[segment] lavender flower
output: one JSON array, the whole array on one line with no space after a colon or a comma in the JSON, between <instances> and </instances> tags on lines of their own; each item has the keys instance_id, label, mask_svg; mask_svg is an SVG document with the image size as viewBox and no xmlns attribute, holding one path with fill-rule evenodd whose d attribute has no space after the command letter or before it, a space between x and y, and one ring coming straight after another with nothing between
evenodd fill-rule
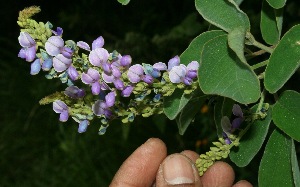
<instances>
[{"instance_id":1,"label":"lavender flower","mask_svg":"<svg viewBox=\"0 0 300 187\"><path fill-rule=\"evenodd\" d=\"M89 55L89 60L91 64L98 67L102 67L103 62L104 63L107 63L109 56L109 54L107 50L103 48L97 48L93 50L92 50Z\"/></svg>"},{"instance_id":2,"label":"lavender flower","mask_svg":"<svg viewBox=\"0 0 300 187\"><path fill-rule=\"evenodd\" d=\"M34 39L26 32L21 32L18 38L20 44L23 48L19 51L18 57L19 57L26 60L26 61L31 62L35 59L36 55L36 43Z\"/></svg>"},{"instance_id":3,"label":"lavender flower","mask_svg":"<svg viewBox=\"0 0 300 187\"><path fill-rule=\"evenodd\" d=\"M168 62L168 71L169 71L175 66L179 66L180 62L180 60L179 56L176 55L175 57L171 58Z\"/></svg>"},{"instance_id":4,"label":"lavender flower","mask_svg":"<svg viewBox=\"0 0 300 187\"><path fill-rule=\"evenodd\" d=\"M95 40L94 40L92 44L92 48L93 50L97 48L102 48L104 45L104 38L101 36L100 36Z\"/></svg>"},{"instance_id":5,"label":"lavender flower","mask_svg":"<svg viewBox=\"0 0 300 187\"><path fill-rule=\"evenodd\" d=\"M47 41L45 44L45 48L47 52L50 56L55 56L61 53L61 50L64 46L64 40L59 36L51 36Z\"/></svg>"},{"instance_id":6,"label":"lavender flower","mask_svg":"<svg viewBox=\"0 0 300 187\"><path fill-rule=\"evenodd\" d=\"M89 124L89 121L87 120L82 120L84 121L80 121L78 129L78 133L82 133L86 131Z\"/></svg>"},{"instance_id":7,"label":"lavender flower","mask_svg":"<svg viewBox=\"0 0 300 187\"><path fill-rule=\"evenodd\" d=\"M52 32L52 33L57 36L62 36L63 32L63 29L61 27L57 27L55 32L53 29Z\"/></svg>"},{"instance_id":8,"label":"lavender flower","mask_svg":"<svg viewBox=\"0 0 300 187\"><path fill-rule=\"evenodd\" d=\"M58 72L62 72L66 70L71 65L72 61L72 59L67 58L61 54L56 55L53 59L53 65L54 69Z\"/></svg>"},{"instance_id":9,"label":"lavender flower","mask_svg":"<svg viewBox=\"0 0 300 187\"><path fill-rule=\"evenodd\" d=\"M53 109L55 112L60 114L59 120L63 122L67 121L69 116L68 107L64 102L60 100L55 100L57 101L53 102Z\"/></svg>"},{"instance_id":10,"label":"lavender flower","mask_svg":"<svg viewBox=\"0 0 300 187\"><path fill-rule=\"evenodd\" d=\"M68 75L70 79L74 81L78 79L79 78L79 74L75 67L71 65L67 70Z\"/></svg>"},{"instance_id":11,"label":"lavender flower","mask_svg":"<svg viewBox=\"0 0 300 187\"><path fill-rule=\"evenodd\" d=\"M121 57L120 61L120 65L124 67L127 67L131 64L132 60L131 56L129 55L125 55Z\"/></svg>"},{"instance_id":12,"label":"lavender flower","mask_svg":"<svg viewBox=\"0 0 300 187\"><path fill-rule=\"evenodd\" d=\"M31 69L30 73L31 75L35 75L39 73L41 69L40 59L36 59L31 65Z\"/></svg>"},{"instance_id":13,"label":"lavender flower","mask_svg":"<svg viewBox=\"0 0 300 187\"><path fill-rule=\"evenodd\" d=\"M84 84L88 84L92 86L92 92L94 95L98 95L100 93L101 87L99 80L100 79L100 75L98 71L94 69L90 68L89 68L87 72L88 73L82 73L82 78L81 76L82 81Z\"/></svg>"},{"instance_id":14,"label":"lavender flower","mask_svg":"<svg viewBox=\"0 0 300 187\"><path fill-rule=\"evenodd\" d=\"M130 85L128 86L127 86L122 90L121 95L123 97L129 97L130 96L134 89L134 87Z\"/></svg>"},{"instance_id":15,"label":"lavender flower","mask_svg":"<svg viewBox=\"0 0 300 187\"><path fill-rule=\"evenodd\" d=\"M173 66L169 73L169 77L171 82L174 83L178 83L182 82L187 85L191 85L193 80L193 79L197 77L197 71L199 67L199 63L197 61L193 61L189 63L187 67L185 65L181 64L178 66Z\"/></svg>"},{"instance_id":16,"label":"lavender flower","mask_svg":"<svg viewBox=\"0 0 300 187\"><path fill-rule=\"evenodd\" d=\"M85 91L82 89L80 89L76 86L70 86L66 88L64 92L64 94L74 99L81 98L85 96Z\"/></svg>"}]
</instances>

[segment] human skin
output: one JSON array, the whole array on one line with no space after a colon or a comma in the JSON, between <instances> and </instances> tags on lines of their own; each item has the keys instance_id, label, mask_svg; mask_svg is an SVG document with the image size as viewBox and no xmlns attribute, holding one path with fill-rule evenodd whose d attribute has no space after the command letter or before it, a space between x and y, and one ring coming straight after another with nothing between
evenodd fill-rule
<instances>
[{"instance_id":1,"label":"human skin","mask_svg":"<svg viewBox=\"0 0 300 187\"><path fill-rule=\"evenodd\" d=\"M167 147L162 140L155 138L150 138L130 155L121 166L115 175L109 187L145 187L149 186L164 187L172 186L189 187L253 187L250 183L244 180L238 182L233 185L235 175L231 166L224 162L217 162L206 171L204 175L200 177L194 164L199 155L195 152L187 150L183 151L184 152L167 155Z\"/></svg>"}]
</instances>

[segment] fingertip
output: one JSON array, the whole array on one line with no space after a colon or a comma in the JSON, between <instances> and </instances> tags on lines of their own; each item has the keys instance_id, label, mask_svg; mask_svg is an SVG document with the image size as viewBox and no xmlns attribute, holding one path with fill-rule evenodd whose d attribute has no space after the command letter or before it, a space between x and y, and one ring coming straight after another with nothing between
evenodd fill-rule
<instances>
[{"instance_id":1,"label":"fingertip","mask_svg":"<svg viewBox=\"0 0 300 187\"><path fill-rule=\"evenodd\" d=\"M204 174L201 178L201 180L204 186L222 186L227 187L232 186L235 176L233 169L230 165L224 162L219 161L215 163L204 173Z\"/></svg>"},{"instance_id":2,"label":"fingertip","mask_svg":"<svg viewBox=\"0 0 300 187\"><path fill-rule=\"evenodd\" d=\"M181 154L183 154L189 158L194 162L197 162L195 161L199 158L199 154L196 153L196 152L189 150L184 150L186 151L182 151Z\"/></svg>"},{"instance_id":3,"label":"fingertip","mask_svg":"<svg viewBox=\"0 0 300 187\"><path fill-rule=\"evenodd\" d=\"M253 185L249 182L245 180L240 180L242 181L238 181L235 185L234 183L233 187L253 187Z\"/></svg>"}]
</instances>

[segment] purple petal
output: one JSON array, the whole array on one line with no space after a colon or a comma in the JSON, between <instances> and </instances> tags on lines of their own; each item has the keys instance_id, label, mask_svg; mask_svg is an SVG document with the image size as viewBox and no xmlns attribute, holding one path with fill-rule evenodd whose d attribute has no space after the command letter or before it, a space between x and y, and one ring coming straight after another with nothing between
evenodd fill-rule
<instances>
[{"instance_id":1,"label":"purple petal","mask_svg":"<svg viewBox=\"0 0 300 187\"><path fill-rule=\"evenodd\" d=\"M104 111L107 107L105 102L98 100L97 100L92 106L93 113L98 116L102 116L100 115L104 114Z\"/></svg>"},{"instance_id":2,"label":"purple petal","mask_svg":"<svg viewBox=\"0 0 300 187\"><path fill-rule=\"evenodd\" d=\"M92 46L92 50L96 49L97 48L102 48L104 44L104 40L102 36L99 37L95 40L93 41Z\"/></svg>"},{"instance_id":3,"label":"purple petal","mask_svg":"<svg viewBox=\"0 0 300 187\"><path fill-rule=\"evenodd\" d=\"M125 66L129 66L131 64L132 60L131 56L129 55L126 55L122 56L122 57L120 61L120 64L125 67Z\"/></svg>"},{"instance_id":4,"label":"purple petal","mask_svg":"<svg viewBox=\"0 0 300 187\"><path fill-rule=\"evenodd\" d=\"M103 62L107 62L108 58L109 58L109 54L107 50L103 48L97 48L93 50L92 50L89 55L89 60L92 65L100 67L100 66Z\"/></svg>"},{"instance_id":5,"label":"purple petal","mask_svg":"<svg viewBox=\"0 0 300 187\"><path fill-rule=\"evenodd\" d=\"M88 120L84 120L80 122L79 125L78 129L78 133L81 133L86 132L87 128L89 124L89 121Z\"/></svg>"},{"instance_id":6,"label":"purple petal","mask_svg":"<svg viewBox=\"0 0 300 187\"><path fill-rule=\"evenodd\" d=\"M116 78L120 78L122 74L121 73L119 69L115 67L112 67L112 75Z\"/></svg>"},{"instance_id":7,"label":"purple petal","mask_svg":"<svg viewBox=\"0 0 300 187\"><path fill-rule=\"evenodd\" d=\"M53 58L53 65L54 69L58 72L62 72L66 70L70 65L72 63L72 59L69 59L63 56L62 54L59 54Z\"/></svg>"},{"instance_id":8,"label":"purple petal","mask_svg":"<svg viewBox=\"0 0 300 187\"><path fill-rule=\"evenodd\" d=\"M198 71L199 65L200 64L196 61L194 61L190 62L187 66L187 70L191 70Z\"/></svg>"},{"instance_id":9,"label":"purple petal","mask_svg":"<svg viewBox=\"0 0 300 187\"><path fill-rule=\"evenodd\" d=\"M235 129L239 128L243 121L243 118L235 118L232 122L232 128Z\"/></svg>"},{"instance_id":10,"label":"purple petal","mask_svg":"<svg viewBox=\"0 0 300 187\"><path fill-rule=\"evenodd\" d=\"M191 70L187 72L186 77L190 77L188 78L193 79L197 77L197 72L195 70Z\"/></svg>"},{"instance_id":11,"label":"purple petal","mask_svg":"<svg viewBox=\"0 0 300 187\"><path fill-rule=\"evenodd\" d=\"M122 90L121 95L121 96L125 97L129 97L131 94L134 88L133 86L127 86L126 88Z\"/></svg>"},{"instance_id":12,"label":"purple petal","mask_svg":"<svg viewBox=\"0 0 300 187\"><path fill-rule=\"evenodd\" d=\"M61 113L66 110L68 110L68 106L62 101L61 100L57 100L53 102L53 110L57 113Z\"/></svg>"},{"instance_id":13,"label":"purple petal","mask_svg":"<svg viewBox=\"0 0 300 187\"><path fill-rule=\"evenodd\" d=\"M78 79L79 78L79 74L77 70L76 70L74 66L71 65L67 70L68 75L71 80L73 80L73 81Z\"/></svg>"},{"instance_id":14,"label":"purple petal","mask_svg":"<svg viewBox=\"0 0 300 187\"><path fill-rule=\"evenodd\" d=\"M104 110L104 114L107 119L110 119L112 116L113 115L111 110Z\"/></svg>"},{"instance_id":15,"label":"purple petal","mask_svg":"<svg viewBox=\"0 0 300 187\"><path fill-rule=\"evenodd\" d=\"M71 58L73 54L73 50L68 47L63 47L61 50L61 52L63 55L64 56L67 58Z\"/></svg>"},{"instance_id":16,"label":"purple petal","mask_svg":"<svg viewBox=\"0 0 300 187\"><path fill-rule=\"evenodd\" d=\"M155 63L153 66L153 68L158 69L156 70L162 71L167 70L167 65L166 64L162 62L158 62L159 63Z\"/></svg>"},{"instance_id":17,"label":"purple petal","mask_svg":"<svg viewBox=\"0 0 300 187\"><path fill-rule=\"evenodd\" d=\"M243 118L243 113L241 108L238 104L234 104L233 107L232 111L234 115L239 117Z\"/></svg>"},{"instance_id":18,"label":"purple petal","mask_svg":"<svg viewBox=\"0 0 300 187\"><path fill-rule=\"evenodd\" d=\"M188 77L186 77L183 79L183 83L186 85L191 85L192 83L192 79Z\"/></svg>"},{"instance_id":19,"label":"purple petal","mask_svg":"<svg viewBox=\"0 0 300 187\"><path fill-rule=\"evenodd\" d=\"M59 36L51 36L47 41L45 44L45 48L48 54L52 56L56 56L56 55L60 54L60 49L64 46L64 42L62 38Z\"/></svg>"},{"instance_id":20,"label":"purple petal","mask_svg":"<svg viewBox=\"0 0 300 187\"><path fill-rule=\"evenodd\" d=\"M103 80L107 83L112 83L114 81L115 77L112 75L108 75L104 72L102 72L102 76Z\"/></svg>"},{"instance_id":21,"label":"purple petal","mask_svg":"<svg viewBox=\"0 0 300 187\"><path fill-rule=\"evenodd\" d=\"M67 110L64 110L61 114L60 112L60 116L59 121L64 122L66 122L68 120L69 114Z\"/></svg>"},{"instance_id":22,"label":"purple petal","mask_svg":"<svg viewBox=\"0 0 300 187\"><path fill-rule=\"evenodd\" d=\"M80 41L76 43L78 44L77 45L78 47L88 51L90 51L90 47L86 42Z\"/></svg>"},{"instance_id":23,"label":"purple petal","mask_svg":"<svg viewBox=\"0 0 300 187\"><path fill-rule=\"evenodd\" d=\"M31 69L30 73L31 75L35 75L39 73L41 69L40 59L36 59L31 65Z\"/></svg>"},{"instance_id":24,"label":"purple petal","mask_svg":"<svg viewBox=\"0 0 300 187\"><path fill-rule=\"evenodd\" d=\"M112 70L111 66L112 65L107 62L104 62L100 65L102 65L102 68L105 73L110 74L111 72L111 68Z\"/></svg>"},{"instance_id":25,"label":"purple petal","mask_svg":"<svg viewBox=\"0 0 300 187\"><path fill-rule=\"evenodd\" d=\"M61 27L57 27L56 31L52 30L52 33L58 36L61 36L63 33L63 29Z\"/></svg>"},{"instance_id":26,"label":"purple petal","mask_svg":"<svg viewBox=\"0 0 300 187\"><path fill-rule=\"evenodd\" d=\"M114 105L115 101L115 92L113 91L109 93L105 96L105 100L107 107L112 107Z\"/></svg>"},{"instance_id":27,"label":"purple petal","mask_svg":"<svg viewBox=\"0 0 300 187\"><path fill-rule=\"evenodd\" d=\"M115 79L113 83L114 83L115 88L119 90L123 90L124 89L124 85L123 81L122 81L119 79Z\"/></svg>"},{"instance_id":28,"label":"purple petal","mask_svg":"<svg viewBox=\"0 0 300 187\"><path fill-rule=\"evenodd\" d=\"M68 96L69 97L76 99L77 98L81 98L85 95L85 91L82 89L80 89L76 86L70 86L66 88L64 92L64 94Z\"/></svg>"},{"instance_id":29,"label":"purple petal","mask_svg":"<svg viewBox=\"0 0 300 187\"><path fill-rule=\"evenodd\" d=\"M92 82L92 87L91 88L93 96L94 95L99 95L99 94L101 90L101 86L99 82L98 81L93 83Z\"/></svg>"},{"instance_id":30,"label":"purple petal","mask_svg":"<svg viewBox=\"0 0 300 187\"><path fill-rule=\"evenodd\" d=\"M140 76L144 74L144 71L142 65L138 64L131 66L128 71L127 73L128 79L129 77L130 82L135 83L139 82L141 80Z\"/></svg>"},{"instance_id":31,"label":"purple petal","mask_svg":"<svg viewBox=\"0 0 300 187\"><path fill-rule=\"evenodd\" d=\"M42 65L42 69L45 71L49 71L51 68L53 64L53 62L51 58L49 58L45 60Z\"/></svg>"},{"instance_id":32,"label":"purple petal","mask_svg":"<svg viewBox=\"0 0 300 187\"><path fill-rule=\"evenodd\" d=\"M175 66L179 66L180 62L180 59L178 55L176 55L176 56L169 60L168 63L168 71L169 71Z\"/></svg>"},{"instance_id":33,"label":"purple petal","mask_svg":"<svg viewBox=\"0 0 300 187\"><path fill-rule=\"evenodd\" d=\"M25 48L21 48L18 54L18 58L19 57L23 59L27 58L26 57L26 49Z\"/></svg>"},{"instance_id":34,"label":"purple petal","mask_svg":"<svg viewBox=\"0 0 300 187\"><path fill-rule=\"evenodd\" d=\"M25 53L26 61L28 62L32 62L36 57L36 46L33 46L25 49Z\"/></svg>"},{"instance_id":35,"label":"purple petal","mask_svg":"<svg viewBox=\"0 0 300 187\"><path fill-rule=\"evenodd\" d=\"M98 81L100 79L100 75L98 71L92 68L89 68L87 73L82 73L82 77L81 78L83 83L87 84L91 84Z\"/></svg>"},{"instance_id":36,"label":"purple petal","mask_svg":"<svg viewBox=\"0 0 300 187\"><path fill-rule=\"evenodd\" d=\"M143 81L147 83L148 84L152 84L154 79L153 78L151 75L146 75L143 77Z\"/></svg>"},{"instance_id":37,"label":"purple petal","mask_svg":"<svg viewBox=\"0 0 300 187\"><path fill-rule=\"evenodd\" d=\"M169 73L169 77L171 82L174 83L179 83L183 81L181 80L185 77L186 73L186 69L184 65L179 65L181 66L174 66Z\"/></svg>"},{"instance_id":38,"label":"purple petal","mask_svg":"<svg viewBox=\"0 0 300 187\"><path fill-rule=\"evenodd\" d=\"M19 42L22 47L31 47L36 44L35 40L26 32L20 32L20 34L18 38Z\"/></svg>"}]
</instances>

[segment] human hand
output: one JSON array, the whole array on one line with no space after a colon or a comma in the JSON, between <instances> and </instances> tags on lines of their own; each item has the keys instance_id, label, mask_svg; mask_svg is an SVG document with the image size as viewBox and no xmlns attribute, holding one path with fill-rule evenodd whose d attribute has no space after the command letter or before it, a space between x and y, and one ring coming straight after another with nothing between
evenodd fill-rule
<instances>
[{"instance_id":1,"label":"human hand","mask_svg":"<svg viewBox=\"0 0 300 187\"><path fill-rule=\"evenodd\" d=\"M124 162L114 177L109 187L145 187L149 186L164 187L173 186L204 187L208 187L212 186L217 187L249 187L253 186L249 182L242 180L233 185L234 179L234 172L231 166L224 162L217 162L206 171L204 175L200 177L194 163L199 156L198 154L192 151L185 151L167 156L167 149L165 144L159 139L155 138L151 138L134 151Z\"/></svg>"}]
</instances>

